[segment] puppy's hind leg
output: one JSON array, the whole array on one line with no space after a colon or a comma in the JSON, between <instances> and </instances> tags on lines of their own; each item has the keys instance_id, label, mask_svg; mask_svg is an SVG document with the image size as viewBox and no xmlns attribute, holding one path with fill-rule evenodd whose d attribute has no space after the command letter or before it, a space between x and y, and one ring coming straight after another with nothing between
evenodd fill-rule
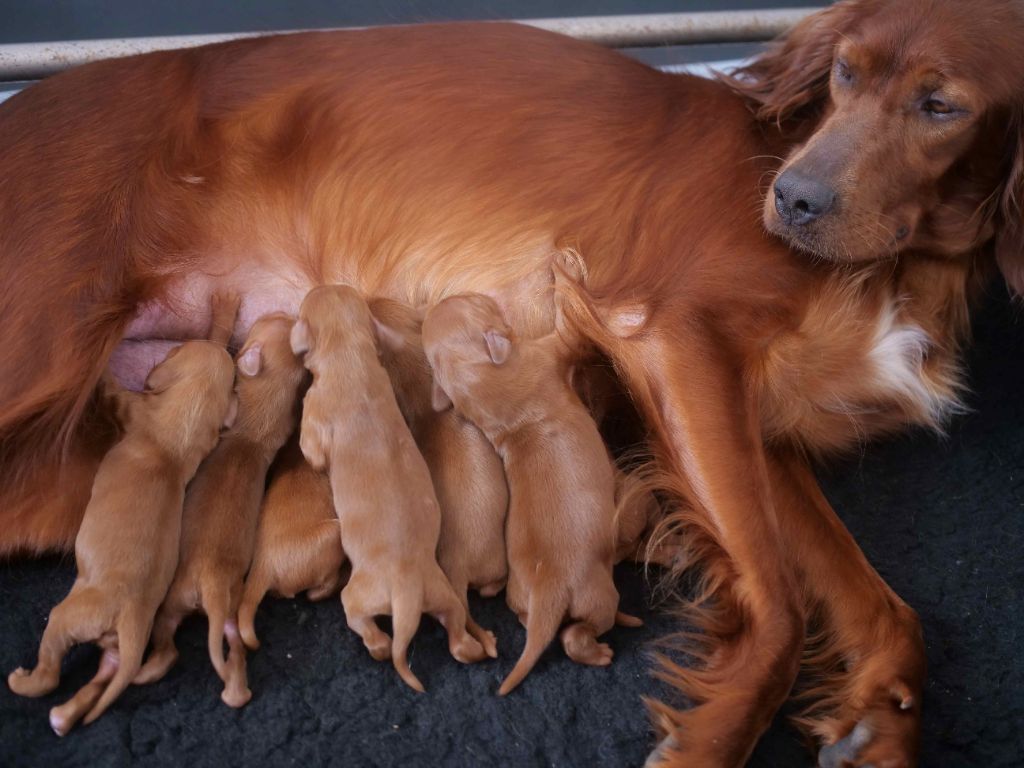
<instances>
[{"instance_id":1,"label":"puppy's hind leg","mask_svg":"<svg viewBox=\"0 0 1024 768\"><path fill-rule=\"evenodd\" d=\"M576 622L563 629L560 638L565 652L572 660L582 664L594 666L607 666L612 662L613 652L608 644L596 642L597 633L593 626L585 622Z\"/></svg>"},{"instance_id":2,"label":"puppy's hind leg","mask_svg":"<svg viewBox=\"0 0 1024 768\"><path fill-rule=\"evenodd\" d=\"M493 634L477 625L469 615L464 603L460 599L439 567L434 578L428 578L425 586L427 611L441 622L447 631L450 654L461 663L472 663L497 656L496 642ZM463 581L461 595L465 595L465 586Z\"/></svg>"},{"instance_id":3,"label":"puppy's hind leg","mask_svg":"<svg viewBox=\"0 0 1024 768\"><path fill-rule=\"evenodd\" d=\"M59 737L67 734L88 710L92 708L117 670L118 666L117 655L115 651L105 649L97 672L93 679L79 690L72 698L63 704L52 708L49 717L50 726Z\"/></svg>"},{"instance_id":4,"label":"puppy's hind leg","mask_svg":"<svg viewBox=\"0 0 1024 768\"><path fill-rule=\"evenodd\" d=\"M115 657L113 651L109 651L116 660L118 667L111 680L96 704L84 718L84 723L89 724L96 720L117 698L131 683L140 670L145 649L153 623L152 613L139 606L129 605L124 607L116 624L118 648Z\"/></svg>"},{"instance_id":5,"label":"puppy's hind leg","mask_svg":"<svg viewBox=\"0 0 1024 768\"><path fill-rule=\"evenodd\" d=\"M250 650L256 650L261 646L255 631L255 615L259 606L272 585L273 581L270 565L261 559L257 559L245 583L238 611L238 623L241 639Z\"/></svg>"},{"instance_id":6,"label":"puppy's hind leg","mask_svg":"<svg viewBox=\"0 0 1024 768\"><path fill-rule=\"evenodd\" d=\"M365 598L366 592L366 580L360 575L354 575L341 594L341 600L349 628L358 634L372 657L378 661L388 660L392 654L391 638L378 627L373 618L378 612L383 613L384 611L373 608Z\"/></svg>"},{"instance_id":7,"label":"puppy's hind leg","mask_svg":"<svg viewBox=\"0 0 1024 768\"><path fill-rule=\"evenodd\" d=\"M30 697L37 697L53 691L59 684L61 663L70 648L78 642L85 642L97 639L109 626L107 610L104 601L97 599L93 590L86 588L76 594L75 590L51 611L48 623L41 640L37 665L31 672L20 667L11 672L8 678L8 685L15 694Z\"/></svg>"},{"instance_id":8,"label":"puppy's hind leg","mask_svg":"<svg viewBox=\"0 0 1024 768\"><path fill-rule=\"evenodd\" d=\"M230 707L237 708L244 706L251 699L252 694L247 684L246 652L235 621L229 619L224 626L224 633L229 646L229 652L225 668L226 677L224 690L221 695L222 701Z\"/></svg>"},{"instance_id":9,"label":"puppy's hind leg","mask_svg":"<svg viewBox=\"0 0 1024 768\"><path fill-rule=\"evenodd\" d=\"M149 684L162 679L176 662L178 658L178 652L174 643L174 637L183 615L176 611L161 609L156 619L152 636L152 649L146 661L133 681L135 685Z\"/></svg>"}]
</instances>

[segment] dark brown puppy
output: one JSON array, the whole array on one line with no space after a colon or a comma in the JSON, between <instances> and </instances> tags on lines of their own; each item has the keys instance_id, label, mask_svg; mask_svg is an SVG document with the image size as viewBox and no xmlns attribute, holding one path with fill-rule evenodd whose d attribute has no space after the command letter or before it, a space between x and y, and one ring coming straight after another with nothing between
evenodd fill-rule
<instances>
[{"instance_id":1,"label":"dark brown puppy","mask_svg":"<svg viewBox=\"0 0 1024 768\"><path fill-rule=\"evenodd\" d=\"M439 566L435 555L440 529L440 512L428 469L401 414L388 375L379 362L380 342L401 344L400 336L375 321L364 299L348 286L326 286L313 289L305 298L291 336L294 353L305 355L305 365L313 374L313 382L304 399L300 443L304 455L315 469L327 468L346 552L352 564L352 575L341 596L349 626L360 635L374 659L392 658L396 670L408 685L419 692L425 689L407 665L406 651L424 613L435 615L448 631L450 653L461 662L479 661L487 656L480 643L467 634L467 612ZM374 616L393 616L394 642L376 625Z\"/></svg>"},{"instance_id":2,"label":"dark brown puppy","mask_svg":"<svg viewBox=\"0 0 1024 768\"><path fill-rule=\"evenodd\" d=\"M58 686L61 663L68 650L77 643L96 641L105 650L97 676L66 704L51 710L50 724L62 736L84 715L84 723L92 723L122 693L139 671L154 616L173 578L177 559L184 490L204 456L216 445L220 428L234 418L233 364L222 346L206 341L192 341L175 348L148 376L145 393L121 392L117 395L126 433L101 462L75 546L78 575L69 595L52 610L40 644L38 664L31 672L19 667L9 675L8 684L16 694L35 697L48 693Z\"/></svg>"},{"instance_id":3,"label":"dark brown puppy","mask_svg":"<svg viewBox=\"0 0 1024 768\"><path fill-rule=\"evenodd\" d=\"M423 325L424 345L435 375L434 407L444 409L451 405L480 428L503 459L511 499L506 530L509 565L508 602L527 629L527 643L520 660L498 690L506 695L527 675L566 618L573 620L560 636L567 655L579 663L607 666L613 657L610 647L595 640L617 622L636 626L641 622L618 613L619 596L611 577L615 545L615 488L612 464L594 422L570 384L568 355L558 334L516 343L495 301L477 294L448 298L429 311Z\"/></svg>"}]
</instances>

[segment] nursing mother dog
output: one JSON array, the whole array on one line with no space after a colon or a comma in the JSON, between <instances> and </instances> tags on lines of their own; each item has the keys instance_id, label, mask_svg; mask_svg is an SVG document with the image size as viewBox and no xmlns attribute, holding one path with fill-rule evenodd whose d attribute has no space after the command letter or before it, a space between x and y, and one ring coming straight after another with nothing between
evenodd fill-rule
<instances>
[{"instance_id":1,"label":"nursing mother dog","mask_svg":"<svg viewBox=\"0 0 1024 768\"><path fill-rule=\"evenodd\" d=\"M1024 67L1024 10L1013 0L852 0L808 18L731 82L667 75L594 45L511 24L458 24L272 37L92 64L32 86L0 107L0 437L3 453L0 552L70 549L97 448L85 424L100 406L92 392L108 362L125 384L140 383L169 340L204 334L211 292L231 289L243 296L238 335L268 311L296 312L309 287L339 282L418 306L474 291L496 299L517 337L540 336L553 325L549 302L540 302L556 247L575 247L588 268L587 292L569 293L575 320L608 354L651 434L652 448L691 508L692 536L703 535L715 611L693 613L706 632L705 666L667 673L698 705L685 711L655 706L660 738L649 763L658 766L741 766L794 684L812 610L823 618L827 655L842 662L804 723L818 737L825 766L915 764L925 662L917 617L875 574L820 492L807 460L913 424L937 426L957 408L960 351L972 289L997 266L1015 290L1024 289Z\"/></svg>"}]
</instances>

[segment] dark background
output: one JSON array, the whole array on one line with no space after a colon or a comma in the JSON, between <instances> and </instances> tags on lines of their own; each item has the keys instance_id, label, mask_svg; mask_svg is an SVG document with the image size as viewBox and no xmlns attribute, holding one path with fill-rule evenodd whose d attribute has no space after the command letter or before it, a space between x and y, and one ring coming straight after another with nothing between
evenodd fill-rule
<instances>
[{"instance_id":1,"label":"dark background","mask_svg":"<svg viewBox=\"0 0 1024 768\"><path fill-rule=\"evenodd\" d=\"M0 765L207 765L610 766L641 765L652 743L640 696L668 694L649 674L650 641L675 627L671 618L647 608L649 587L636 569L618 570L625 610L640 612L649 622L642 630L616 630L608 636L618 655L609 670L581 669L553 648L517 693L501 701L493 693L521 647L524 635L500 600L474 602L477 619L498 632L502 659L466 668L448 658L440 629L427 621L413 645L412 663L429 691L419 697L402 686L390 666L373 663L346 627L338 602L267 601L257 619L264 648L249 658L253 702L237 713L220 704L218 683L205 656L204 623L193 619L178 636L183 658L163 683L129 690L99 722L59 741L49 730L45 713L83 683L95 668L96 651L86 647L72 653L59 692L35 701L16 698L0 684ZM1024 360L1024 325L1019 307L1011 306L1001 285L993 287L978 314L970 362L974 412L957 420L943 439L921 433L871 447L822 473L827 494L880 573L922 615L931 670L924 707L924 767L1016 767L1024 763L1024 680L1019 655L1024 633L1021 600L1024 587ZM764 2L635 2L608 0L469 2L182 2L171 4L120 2L4 2L0 2L0 44L27 41L397 23L466 18L523 18L772 6ZM74 576L73 558L0 563L0 673L32 662L48 610L65 595ZM812 764L781 716L754 756L752 765L785 768ZM657 63L729 58L750 48L702 46L642 53ZM822 4L787 0L787 6Z\"/></svg>"}]
</instances>

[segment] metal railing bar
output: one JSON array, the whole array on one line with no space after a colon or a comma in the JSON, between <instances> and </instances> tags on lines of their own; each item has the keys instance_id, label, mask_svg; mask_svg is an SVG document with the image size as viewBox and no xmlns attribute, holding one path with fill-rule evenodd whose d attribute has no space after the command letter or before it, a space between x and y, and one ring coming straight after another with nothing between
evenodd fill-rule
<instances>
[{"instance_id":1,"label":"metal railing bar","mask_svg":"<svg viewBox=\"0 0 1024 768\"><path fill-rule=\"evenodd\" d=\"M565 34L611 47L644 47L706 43L751 42L767 40L781 33L818 8L782 8L756 11L729 11L519 20L524 24ZM27 43L0 45L0 82L39 79L87 62L160 50L190 47L248 37L294 33L303 30L284 30L276 32L262 32Z\"/></svg>"}]
</instances>

